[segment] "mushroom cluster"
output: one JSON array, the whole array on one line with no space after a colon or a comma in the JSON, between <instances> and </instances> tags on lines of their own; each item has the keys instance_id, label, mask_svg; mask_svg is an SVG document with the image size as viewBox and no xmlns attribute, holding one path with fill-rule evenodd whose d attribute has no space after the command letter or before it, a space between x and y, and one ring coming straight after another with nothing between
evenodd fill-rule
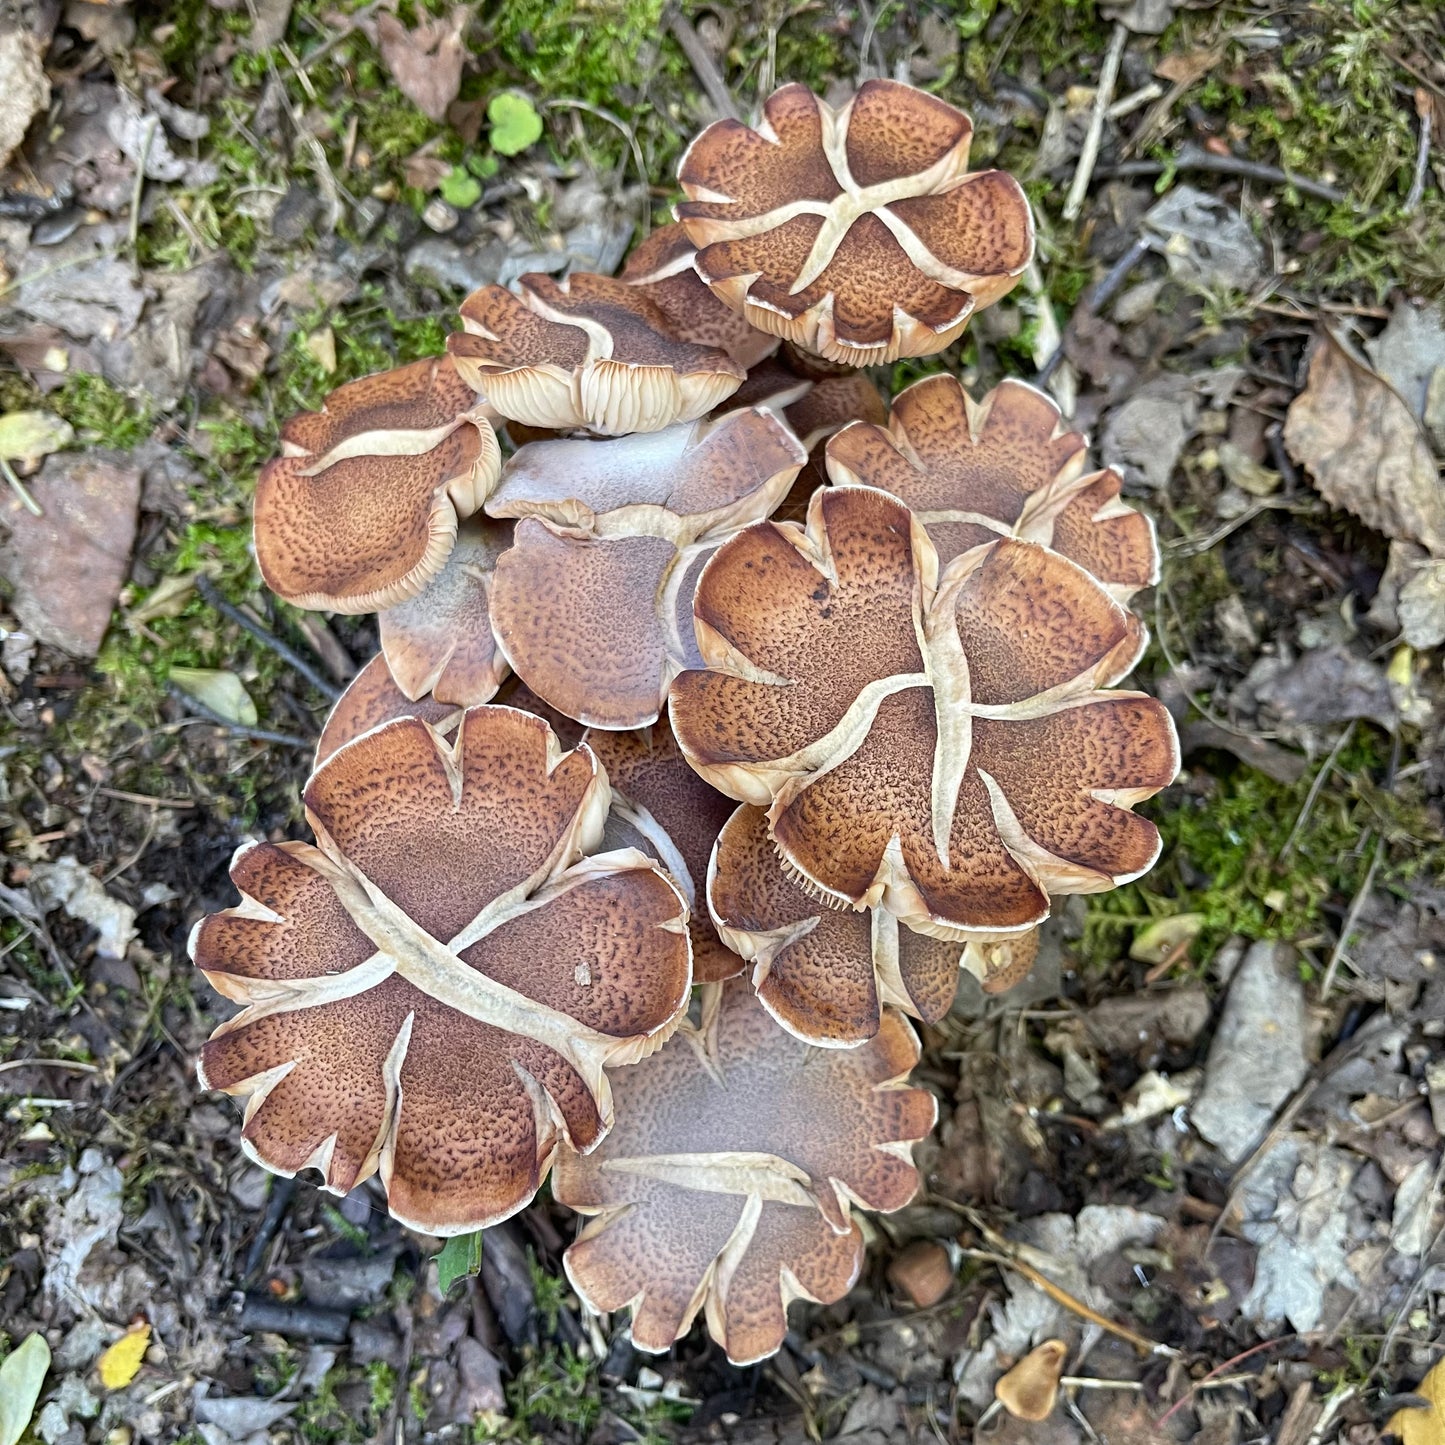
<instances>
[{"instance_id":1,"label":"mushroom cluster","mask_svg":"<svg viewBox=\"0 0 1445 1445\"><path fill-rule=\"evenodd\" d=\"M202 1082L244 1098L243 1147L275 1173L312 1168L338 1193L377 1173L397 1219L435 1236L475 1231L525 1207L551 1169L554 1198L589 1219L564 1259L573 1287L597 1311L629 1307L637 1346L665 1350L699 1315L734 1362L779 1349L790 1299L838 1300L859 1276L864 1241L853 1211L900 1209L918 1187L910 1149L933 1128L934 1098L907 1081L920 1049L910 1018L935 1024L951 1007L961 967L998 992L1027 973L1053 895L1107 890L1152 866L1160 838L1131 808L1170 782L1179 761L1170 717L1151 697L1117 688L1145 645L1127 599L1156 576L1155 534L1045 395L1011 380L977 401L950 375L931 376L886 402L859 366L941 351L1032 259L1031 212L1011 176L967 170L970 120L933 96L872 80L836 110L795 84L771 96L756 128L725 120L703 131L683 157L678 219L641 243L619 276L530 277L468 297L444 356L349 384L288 425L255 495L255 548L265 582L297 607L379 614L380 648L328 717L303 799L315 842L247 843L231 864L242 903L197 925L190 953L218 991L242 1007L204 1047Z\"/></svg>"}]
</instances>

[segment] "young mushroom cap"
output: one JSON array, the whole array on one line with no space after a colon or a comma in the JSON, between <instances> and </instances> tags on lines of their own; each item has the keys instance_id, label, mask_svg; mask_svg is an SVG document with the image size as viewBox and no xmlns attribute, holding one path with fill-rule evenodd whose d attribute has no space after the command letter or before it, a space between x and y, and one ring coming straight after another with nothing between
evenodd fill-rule
<instances>
[{"instance_id":1,"label":"young mushroom cap","mask_svg":"<svg viewBox=\"0 0 1445 1445\"><path fill-rule=\"evenodd\" d=\"M454 545L459 520L477 511L500 471L500 452L483 403L443 357L347 384L331 395L322 411L295 418L283 429L283 454L263 467L257 482L254 509L255 549L262 577L277 595L299 607L357 614L386 608L416 594L441 570Z\"/></svg>"},{"instance_id":2,"label":"young mushroom cap","mask_svg":"<svg viewBox=\"0 0 1445 1445\"><path fill-rule=\"evenodd\" d=\"M191 956L217 990L245 1007L217 1030L201 1054L201 1082L246 1098L243 1143L250 1157L284 1176L314 1166L337 1194L379 1171L395 1218L425 1233L447 1235L482 1229L530 1201L562 1140L585 1152L612 1124L612 1101L604 1066L642 1059L668 1037L681 1018L692 985L685 901L652 860L631 849L594 857L610 796L604 772L585 745L565 754L542 719L505 707L469 709L450 743L417 716L380 725L339 749L310 777L303 798L319 843L246 844L232 863L242 905L202 920L191 936Z\"/></svg>"},{"instance_id":3,"label":"young mushroom cap","mask_svg":"<svg viewBox=\"0 0 1445 1445\"><path fill-rule=\"evenodd\" d=\"M860 912L829 908L789 876L771 843L766 810L745 804L738 807L719 833L708 876L707 905L725 943L753 965L750 978L761 1002L784 1029L806 1043L828 1047L854 1047L878 1033L886 1004L933 1024L947 1012L957 992L961 945L911 932L883 909Z\"/></svg>"},{"instance_id":4,"label":"young mushroom cap","mask_svg":"<svg viewBox=\"0 0 1445 1445\"><path fill-rule=\"evenodd\" d=\"M828 474L836 484L876 486L902 499L925 527L944 566L961 553L1005 535L1045 544L1091 572L1121 602L1158 579L1158 553L1152 521L1120 499L1121 479L1113 470L1088 473L1085 437L1067 429L1056 404L1043 393L1021 382L1006 379L977 403L952 376L940 375L916 383L895 396L887 426L860 423L840 429L826 448Z\"/></svg>"},{"instance_id":5,"label":"young mushroom cap","mask_svg":"<svg viewBox=\"0 0 1445 1445\"><path fill-rule=\"evenodd\" d=\"M1003 171L968 172L972 125L967 116L933 96L894 81L869 80L838 110L799 84L786 85L768 98L757 130L731 119L715 122L693 141L680 163L679 180L688 198L676 211L697 251L694 266L705 283L752 324L832 361L861 366L938 352L960 336L974 310L992 304L1011 289L1033 256L1032 214L1019 184Z\"/></svg>"},{"instance_id":6,"label":"young mushroom cap","mask_svg":"<svg viewBox=\"0 0 1445 1445\"><path fill-rule=\"evenodd\" d=\"M749 409L647 435L606 440L563 439L524 446L510 461L489 509L494 515L519 517L512 548L497 561L490 606L495 635L511 667L547 702L589 726L618 729L646 726L656 720L673 676L696 660L691 624L691 587L695 559L737 528L772 512L806 459L794 435L769 412Z\"/></svg>"},{"instance_id":7,"label":"young mushroom cap","mask_svg":"<svg viewBox=\"0 0 1445 1445\"><path fill-rule=\"evenodd\" d=\"M628 255L620 279L642 291L663 313L673 333L681 340L726 351L739 364L747 370L778 349L778 338L755 328L744 317L720 300L697 274L693 262L695 249L681 224L674 222L657 228Z\"/></svg>"},{"instance_id":8,"label":"young mushroom cap","mask_svg":"<svg viewBox=\"0 0 1445 1445\"><path fill-rule=\"evenodd\" d=\"M419 594L381 612L378 624L381 647L391 673L401 691L414 700L430 693L437 703L470 706L490 701L509 671L493 636L489 600L496 561L511 543L512 527L480 515L460 523L456 543L444 567Z\"/></svg>"},{"instance_id":9,"label":"young mushroom cap","mask_svg":"<svg viewBox=\"0 0 1445 1445\"><path fill-rule=\"evenodd\" d=\"M566 430L581 428L610 435L655 431L705 415L735 390L746 373L725 351L677 339L661 310L642 291L621 280L579 272L561 281L539 273L519 277L517 293L493 284L473 293L460 306L464 329L448 338L448 350L462 376L484 394L503 417L533 427Z\"/></svg>"},{"instance_id":10,"label":"young mushroom cap","mask_svg":"<svg viewBox=\"0 0 1445 1445\"><path fill-rule=\"evenodd\" d=\"M461 709L454 705L441 703L427 695L413 700L396 684L383 654L377 653L355 676L334 704L327 718L318 741L313 767L318 767L342 746L383 723L406 717L418 717L448 734L460 720Z\"/></svg>"},{"instance_id":11,"label":"young mushroom cap","mask_svg":"<svg viewBox=\"0 0 1445 1445\"><path fill-rule=\"evenodd\" d=\"M906 1204L918 1187L910 1146L932 1129L937 1109L931 1094L905 1085L918 1056L918 1041L901 1015L886 1011L876 1036L860 1048L817 1055L775 1025L741 979L724 984L709 1052L680 1035L651 1058L615 1076L618 1123L610 1138L587 1158L564 1150L552 1178L555 1198L592 1219L563 1258L568 1277L583 1300L596 1311L632 1308L631 1339L640 1350L664 1352L702 1310L710 1332L734 1364L751 1363L778 1351L787 1328L786 1307L794 1297L832 1303L850 1289L862 1267L863 1241L849 1205L891 1212Z\"/></svg>"},{"instance_id":12,"label":"young mushroom cap","mask_svg":"<svg viewBox=\"0 0 1445 1445\"><path fill-rule=\"evenodd\" d=\"M693 947L693 975L696 983L714 983L741 971L741 959L723 944L708 916L706 889L709 861L720 830L732 812L734 804L697 775L684 758L664 719L649 728L629 731L589 730L585 738L607 773L613 799L602 841L607 848L634 847L659 861L683 893L690 909L689 924Z\"/></svg>"},{"instance_id":13,"label":"young mushroom cap","mask_svg":"<svg viewBox=\"0 0 1445 1445\"><path fill-rule=\"evenodd\" d=\"M806 524L759 522L723 544L705 567L694 598L696 639L708 669L679 675L669 698L674 733L693 766L720 790L768 810L773 842L800 882L839 906L883 906L916 931L943 938L1023 932L1046 917L1049 894L1103 891L1147 871L1160 849L1155 826L1127 810L1173 781L1179 763L1170 715L1142 694L1108 691L1135 663L1145 642L1142 626L1079 567L1046 548L1007 537L959 556L942 575L925 529L896 498L870 488L832 487L814 493Z\"/></svg>"}]
</instances>

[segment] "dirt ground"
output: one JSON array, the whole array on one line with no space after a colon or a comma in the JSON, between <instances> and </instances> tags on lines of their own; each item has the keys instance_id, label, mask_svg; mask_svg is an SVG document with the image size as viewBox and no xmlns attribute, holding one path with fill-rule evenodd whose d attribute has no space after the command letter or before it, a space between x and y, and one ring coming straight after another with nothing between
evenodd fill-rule
<instances>
[{"instance_id":1,"label":"dirt ground","mask_svg":"<svg viewBox=\"0 0 1445 1445\"><path fill-rule=\"evenodd\" d=\"M981 1441L1368 1445L1404 1407L1416 1440L1445 1442L1445 1413L1414 1392L1445 1351L1445 711L1445 314L1445 13L1431 3L1025 0L688 2L682 14L653 0L506 0L488 5L342 0L42 0L0 10L0 145L16 147L0 186L0 513L5 532L0 629L0 1357L38 1330L54 1353L25 1445L490 1440ZM1046 384L1159 528L1164 577L1135 601L1152 634L1137 681L1175 713L1186 763L1176 784L1143 808L1165 834L1165 857L1145 879L1058 910L1033 978L998 1000L965 983L914 1077L940 1099L940 1127L918 1151L926 1188L901 1214L871 1219L864 1276L836 1306L795 1305L785 1351L739 1371L696 1329L666 1357L638 1356L620 1320L587 1318L559 1269L575 1220L545 1197L484 1239L480 1273L440 1294L433 1241L397 1227L371 1185L344 1199L267 1175L241 1155L236 1107L196 1085L196 1050L231 1009L190 969L185 941L198 918L235 901L226 864L242 839L304 837L299 790L332 695L377 646L374 618L301 614L270 597L249 555L248 497L283 420L344 380L439 351L467 290L531 270L614 270L632 241L668 216L682 146L728 102L747 116L776 83L797 79L832 97L871 74L911 80L972 113L976 166L1005 165L1025 182L1039 224L1036 267L947 354L878 371L885 392L944 368L980 394L1006 374ZM1065 1342L1064 1388L1046 1421L1027 1424L996 1401L999 1377L1045 1339ZM151 1331L133 1378L109 1386L96 1369L104 1349L142 1324ZM501 91L525 97L519 138L487 106Z\"/></svg>"}]
</instances>

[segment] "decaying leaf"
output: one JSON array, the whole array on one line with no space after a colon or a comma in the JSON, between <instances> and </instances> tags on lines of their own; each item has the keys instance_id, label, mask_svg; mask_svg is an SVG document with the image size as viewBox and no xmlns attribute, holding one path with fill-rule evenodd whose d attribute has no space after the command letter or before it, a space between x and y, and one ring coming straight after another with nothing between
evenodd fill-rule
<instances>
[{"instance_id":1,"label":"decaying leaf","mask_svg":"<svg viewBox=\"0 0 1445 1445\"><path fill-rule=\"evenodd\" d=\"M937 552L918 519L892 496L868 487L830 487L814 493L805 530L792 523L757 523L723 545L704 569L694 600L695 636L708 669L682 673L669 696L673 729L694 767L723 792L769 810L770 835L794 875L837 906L886 908L914 931L946 938L1026 932L1047 916L1049 894L1104 891L1149 869L1160 850L1155 826L1127 810L1171 782L1178 768L1178 747L1167 711L1143 694L1108 691L1136 662L1144 642L1142 626L1083 570L1052 550L1008 537L963 553L940 573Z\"/></svg>"},{"instance_id":2,"label":"decaying leaf","mask_svg":"<svg viewBox=\"0 0 1445 1445\"><path fill-rule=\"evenodd\" d=\"M110 1391L123 1389L133 1381L139 1370L150 1342L151 1325L143 1320L131 1328L103 1352L96 1365L102 1385Z\"/></svg>"},{"instance_id":3,"label":"decaying leaf","mask_svg":"<svg viewBox=\"0 0 1445 1445\"><path fill-rule=\"evenodd\" d=\"M44 1336L37 1332L29 1335L0 1362L0 1445L16 1445L27 1430L51 1362L51 1353Z\"/></svg>"},{"instance_id":4,"label":"decaying leaf","mask_svg":"<svg viewBox=\"0 0 1445 1445\"><path fill-rule=\"evenodd\" d=\"M1425 1407L1399 1409L1384 1426L1386 1433L1398 1436L1402 1445L1445 1445L1445 1360L1433 1366L1413 1392L1429 1402Z\"/></svg>"},{"instance_id":5,"label":"decaying leaf","mask_svg":"<svg viewBox=\"0 0 1445 1445\"><path fill-rule=\"evenodd\" d=\"M173 666L168 673L171 681L225 721L246 726L255 726L258 721L257 709L239 677L232 671Z\"/></svg>"},{"instance_id":6,"label":"decaying leaf","mask_svg":"<svg viewBox=\"0 0 1445 1445\"><path fill-rule=\"evenodd\" d=\"M35 463L45 456L67 447L74 439L74 429L61 418L42 411L30 410L10 413L0 417L0 458L25 463Z\"/></svg>"},{"instance_id":7,"label":"decaying leaf","mask_svg":"<svg viewBox=\"0 0 1445 1445\"><path fill-rule=\"evenodd\" d=\"M1316 341L1305 390L1289 405L1283 438L1292 456L1307 468L1318 490L1330 504L1352 512L1371 527L1390 538L1418 543L1436 556L1445 556L1445 491L1427 441L1406 403L1379 375L1349 351L1333 332L1323 329Z\"/></svg>"},{"instance_id":8,"label":"decaying leaf","mask_svg":"<svg viewBox=\"0 0 1445 1445\"><path fill-rule=\"evenodd\" d=\"M319 842L243 845L231 867L242 905L202 920L191 937L191 955L217 991L245 1007L216 1031L200 1057L202 1083L246 1098L243 1144L252 1158L284 1176L314 1166L338 1194L379 1171L395 1217L432 1235L463 1234L506 1218L531 1200L563 1137L580 1150L592 1149L612 1123L612 1101L604 1065L635 1061L655 1049L677 1025L689 994L691 974L685 901L652 860L631 849L595 856L610 798L603 772L586 745L564 754L544 721L508 707L468 710L450 744L417 716L379 726L332 754L306 784L303 801Z\"/></svg>"},{"instance_id":9,"label":"decaying leaf","mask_svg":"<svg viewBox=\"0 0 1445 1445\"><path fill-rule=\"evenodd\" d=\"M741 979L725 983L708 1050L682 1034L645 1062L616 1074L617 1124L611 1138L586 1158L567 1149L559 1157L553 1185L557 1200L594 1218L563 1257L568 1277L594 1310L632 1309L631 1338L639 1348L655 1352L670 1348L702 1309L710 1332L736 1364L748 1363L774 1353L782 1344L790 1299L837 1300L854 1284L861 1265L864 1245L850 1205L886 1211L902 1208L918 1188L910 1145L930 1132L937 1109L931 1094L905 1085L918 1056L918 1042L902 1016L889 1010L876 1037L857 1049L814 1051L777 1027Z\"/></svg>"},{"instance_id":10,"label":"decaying leaf","mask_svg":"<svg viewBox=\"0 0 1445 1445\"><path fill-rule=\"evenodd\" d=\"M1007 1411L1016 1418L1035 1423L1045 1421L1053 1411L1057 1398L1059 1383L1068 1348L1062 1340L1047 1340L1031 1351L996 1383L996 1396Z\"/></svg>"},{"instance_id":11,"label":"decaying leaf","mask_svg":"<svg viewBox=\"0 0 1445 1445\"><path fill-rule=\"evenodd\" d=\"M392 14L384 10L376 18L377 43L383 59L401 91L429 118L438 122L445 121L448 106L458 95L465 52L461 36L471 12L460 5L447 17L424 20L410 31Z\"/></svg>"}]
</instances>

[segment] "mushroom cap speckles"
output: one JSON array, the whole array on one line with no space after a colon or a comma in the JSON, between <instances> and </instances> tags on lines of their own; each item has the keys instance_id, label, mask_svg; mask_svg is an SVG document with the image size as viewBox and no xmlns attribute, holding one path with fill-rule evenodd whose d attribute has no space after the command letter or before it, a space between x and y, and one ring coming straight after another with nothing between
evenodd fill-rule
<instances>
[{"instance_id":1,"label":"mushroom cap speckles","mask_svg":"<svg viewBox=\"0 0 1445 1445\"><path fill-rule=\"evenodd\" d=\"M1158 831L1128 810L1172 781L1179 763L1172 721L1156 700L1107 690L1133 666L1144 644L1143 627L1079 567L1040 545L1005 538L961 556L940 576L934 548L918 522L898 500L871 488L833 487L814 494L805 531L793 524L758 523L723 545L704 569L694 601L697 641L708 670L684 672L674 683L669 705L675 734L693 766L719 789L769 811L773 840L797 880L839 906L883 906L915 931L943 938L1023 931L1047 916L1049 894L1100 891L1139 875L1158 856Z\"/></svg>"},{"instance_id":2,"label":"mushroom cap speckles","mask_svg":"<svg viewBox=\"0 0 1445 1445\"><path fill-rule=\"evenodd\" d=\"M711 984L741 971L741 958L724 946L708 916L706 885L709 862L718 833L734 809L731 801L700 778L685 760L664 719L649 728L626 731L589 730L586 740L606 770L612 791L612 806L604 833L604 844L610 848L633 846L659 861L678 885L690 907L694 982Z\"/></svg>"},{"instance_id":3,"label":"mushroom cap speckles","mask_svg":"<svg viewBox=\"0 0 1445 1445\"><path fill-rule=\"evenodd\" d=\"M1006 380L976 404L956 378L937 375L914 384L895 397L887 426L863 423L842 428L827 445L827 469L836 484L876 486L902 499L925 526L943 565L969 549L1008 535L1047 545L1092 573L1121 603L1158 578L1158 554L1152 521L1120 499L1121 478L1111 470L1086 474L1086 439L1066 429L1057 406L1046 395L1021 382Z\"/></svg>"},{"instance_id":4,"label":"mushroom cap speckles","mask_svg":"<svg viewBox=\"0 0 1445 1445\"><path fill-rule=\"evenodd\" d=\"M460 720L461 708L441 703L428 696L412 699L396 684L383 654L377 653L355 676L332 707L318 741L313 767L318 767L342 746L375 727L402 717L418 717L448 734Z\"/></svg>"},{"instance_id":5,"label":"mushroom cap speckles","mask_svg":"<svg viewBox=\"0 0 1445 1445\"><path fill-rule=\"evenodd\" d=\"M736 390L746 372L723 350L677 339L662 312L642 291L620 280L578 272L562 281L535 273L519 278L517 293L493 284L474 293L460 307L464 329L448 338L448 351L462 376L481 391L501 415L528 426L564 430L582 428L612 436L651 431L703 416Z\"/></svg>"},{"instance_id":6,"label":"mushroom cap speckles","mask_svg":"<svg viewBox=\"0 0 1445 1445\"><path fill-rule=\"evenodd\" d=\"M721 301L698 276L693 263L694 247L680 223L670 223L656 229L628 255L620 279L642 291L663 313L673 333L683 341L723 350L747 370L778 349L778 338L751 326L745 318Z\"/></svg>"},{"instance_id":7,"label":"mushroom cap speckles","mask_svg":"<svg viewBox=\"0 0 1445 1445\"><path fill-rule=\"evenodd\" d=\"M888 1212L903 1207L917 1190L910 1145L930 1132L937 1112L932 1095L904 1083L919 1054L917 1041L902 1015L887 1010L875 1037L859 1048L817 1054L775 1025L741 979L725 984L707 1055L681 1037L614 1079L619 1120L612 1136L587 1158L565 1150L552 1180L556 1199L594 1218L563 1257L568 1276L581 1297L597 1311L632 1306L631 1339L640 1349L661 1352L684 1334L699 1311L733 1363L749 1363L775 1352L782 1344L790 1299L837 1300L854 1284L864 1248L849 1204Z\"/></svg>"},{"instance_id":8,"label":"mushroom cap speckles","mask_svg":"<svg viewBox=\"0 0 1445 1445\"><path fill-rule=\"evenodd\" d=\"M683 158L678 178L688 198L676 212L696 250L695 270L717 295L754 325L830 360L861 366L938 352L958 337L974 311L997 300L1013 286L1033 255L1033 222L1019 183L1001 171L970 173L966 167L973 128L967 116L932 96L893 81L869 80L842 109L834 109L800 85L787 85L770 96L756 131L733 119L716 122L695 139Z\"/></svg>"},{"instance_id":9,"label":"mushroom cap speckles","mask_svg":"<svg viewBox=\"0 0 1445 1445\"><path fill-rule=\"evenodd\" d=\"M681 1018L692 985L685 902L652 860L630 851L594 856L609 797L605 775L585 746L564 755L543 720L505 707L468 710L451 745L417 716L385 723L340 748L312 775L303 796L320 844L243 847L232 866L243 904L202 921L191 937L192 958L221 992L246 1006L204 1046L200 1066L203 1084L246 1097L243 1141L252 1158L282 1174L318 1167L328 1188L343 1194L379 1170L395 1217L425 1233L452 1234L481 1228L518 1210L532 1198L562 1138L583 1151L595 1145L611 1123L611 1096L604 1066L643 1058L665 1040Z\"/></svg>"},{"instance_id":10,"label":"mushroom cap speckles","mask_svg":"<svg viewBox=\"0 0 1445 1445\"><path fill-rule=\"evenodd\" d=\"M592 727L623 729L650 725L657 718L673 676L696 659L689 594L681 592L696 574L695 560L733 530L772 512L806 459L796 438L773 414L760 409L748 409L653 434L606 440L562 439L525 446L510 460L500 492L489 505L499 515L519 516L512 547L498 561L491 597L491 616L497 639L511 667L549 704Z\"/></svg>"},{"instance_id":11,"label":"mushroom cap speckles","mask_svg":"<svg viewBox=\"0 0 1445 1445\"><path fill-rule=\"evenodd\" d=\"M456 543L444 567L419 594L381 612L378 622L381 647L393 678L406 697L414 699L430 694L438 704L470 706L490 701L509 669L496 644L490 620L489 595L495 562L511 542L511 526L476 515L460 524Z\"/></svg>"},{"instance_id":12,"label":"mushroom cap speckles","mask_svg":"<svg viewBox=\"0 0 1445 1445\"><path fill-rule=\"evenodd\" d=\"M708 908L725 942L753 965L751 979L762 1003L784 1028L805 1042L821 1046L853 1047L876 1035L886 1003L931 1023L946 1013L957 991L961 945L917 934L901 927L889 913L830 909L790 878L776 855L765 810L744 804L735 811L718 836L708 880Z\"/></svg>"},{"instance_id":13,"label":"mushroom cap speckles","mask_svg":"<svg viewBox=\"0 0 1445 1445\"><path fill-rule=\"evenodd\" d=\"M254 507L255 547L261 574L273 591L295 606L360 614L389 606L417 594L444 565L454 543L458 522L477 510L501 472L497 439L476 394L461 382L448 360L440 357L349 384L334 392L321 412L296 417L284 428L282 455L264 467L258 479Z\"/></svg>"}]
</instances>

